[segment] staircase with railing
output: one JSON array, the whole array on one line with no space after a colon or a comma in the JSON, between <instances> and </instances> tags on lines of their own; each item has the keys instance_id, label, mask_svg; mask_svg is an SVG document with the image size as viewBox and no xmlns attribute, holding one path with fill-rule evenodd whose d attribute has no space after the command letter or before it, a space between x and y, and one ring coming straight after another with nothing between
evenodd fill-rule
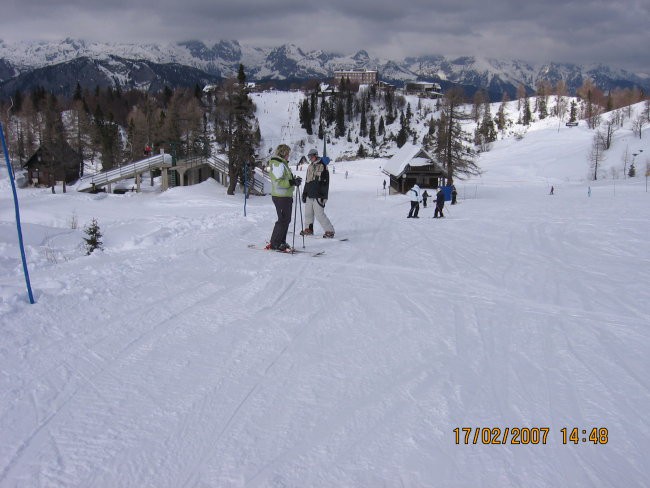
<instances>
[{"instance_id":1,"label":"staircase with railing","mask_svg":"<svg viewBox=\"0 0 650 488\"><path fill-rule=\"evenodd\" d=\"M76 187L76 191L87 192L93 191L124 179L132 178L139 174L156 169L172 168L172 156L168 154L161 154L130 163L129 163L113 169L84 177L79 180Z\"/></svg>"},{"instance_id":2,"label":"staircase with railing","mask_svg":"<svg viewBox=\"0 0 650 488\"><path fill-rule=\"evenodd\" d=\"M135 162L126 164L114 169L85 177L80 180L76 187L77 191L88 192L93 191L125 179L132 178L154 169L175 171L182 175L187 171L202 166L208 166L220 174L222 183L228 181L229 177L228 161L218 156L194 156L178 160L174 166L172 156L168 154L161 154ZM261 168L255 168L250 188L250 192L261 195L266 194L270 179Z\"/></svg>"}]
</instances>

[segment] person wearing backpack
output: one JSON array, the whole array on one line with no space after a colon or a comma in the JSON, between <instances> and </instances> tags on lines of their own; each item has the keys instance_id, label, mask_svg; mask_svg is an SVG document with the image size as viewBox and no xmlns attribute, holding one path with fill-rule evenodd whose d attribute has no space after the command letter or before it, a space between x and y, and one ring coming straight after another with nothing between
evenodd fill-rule
<instances>
[{"instance_id":1,"label":"person wearing backpack","mask_svg":"<svg viewBox=\"0 0 650 488\"><path fill-rule=\"evenodd\" d=\"M409 194L411 202L411 207L409 212L407 218L418 218L419 208L419 203L421 200L420 190L419 186L416 184L409 190Z\"/></svg>"},{"instance_id":2,"label":"person wearing backpack","mask_svg":"<svg viewBox=\"0 0 650 488\"><path fill-rule=\"evenodd\" d=\"M303 190L302 197L302 201L305 205L305 229L301 231L301 235L313 235L313 227L314 219L318 220L319 223L325 232L322 238L333 238L335 234L334 228L330 220L325 213L324 209L328 198L329 184L329 173L327 166L330 160L327 156L319 157L317 149L311 149L308 153L307 157L310 162L306 172L306 183Z\"/></svg>"},{"instance_id":3,"label":"person wearing backpack","mask_svg":"<svg viewBox=\"0 0 650 488\"><path fill-rule=\"evenodd\" d=\"M303 180L298 176L294 176L289 167L288 160L290 149L286 144L280 144L277 148L274 155L270 160L270 176L272 188L271 193L273 202L276 209L277 217L267 249L282 251L287 251L292 248L286 241L286 237L288 232L293 204L293 199L294 187L299 187Z\"/></svg>"}]
</instances>

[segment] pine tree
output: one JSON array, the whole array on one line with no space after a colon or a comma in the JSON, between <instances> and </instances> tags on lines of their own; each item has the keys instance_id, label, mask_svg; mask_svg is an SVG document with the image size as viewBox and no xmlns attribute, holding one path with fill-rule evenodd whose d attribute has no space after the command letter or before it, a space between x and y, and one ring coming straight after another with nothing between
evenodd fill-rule
<instances>
[{"instance_id":1,"label":"pine tree","mask_svg":"<svg viewBox=\"0 0 650 488\"><path fill-rule=\"evenodd\" d=\"M409 128L407 119L402 112L400 119L400 129L397 136L396 141L398 148L401 148L408 140L409 132Z\"/></svg>"},{"instance_id":2,"label":"pine tree","mask_svg":"<svg viewBox=\"0 0 650 488\"><path fill-rule=\"evenodd\" d=\"M237 184L245 181L249 177L254 165L254 157L260 141L257 120L255 116L255 107L246 90L246 78L244 66L240 64L236 81L231 79L224 82L217 95L215 121L217 139L222 144L228 155L229 171L229 185L227 191L227 195L234 195Z\"/></svg>"},{"instance_id":3,"label":"pine tree","mask_svg":"<svg viewBox=\"0 0 650 488\"><path fill-rule=\"evenodd\" d=\"M524 110L522 123L527 126L530 125L532 119L532 115L530 107L529 98L526 98L524 104Z\"/></svg>"},{"instance_id":4,"label":"pine tree","mask_svg":"<svg viewBox=\"0 0 650 488\"><path fill-rule=\"evenodd\" d=\"M480 171L475 161L476 152L465 143L469 135L461 128L460 121L471 120L471 116L463 112L464 95L462 89L451 89L445 96L438 126L436 152L440 161L446 169L446 184L451 185L457 175L479 175Z\"/></svg>"},{"instance_id":5,"label":"pine tree","mask_svg":"<svg viewBox=\"0 0 650 488\"><path fill-rule=\"evenodd\" d=\"M311 112L309 104L309 100L305 98L299 105L299 118L302 128L305 129L308 135L312 135L313 133L312 121Z\"/></svg>"},{"instance_id":6,"label":"pine tree","mask_svg":"<svg viewBox=\"0 0 650 488\"><path fill-rule=\"evenodd\" d=\"M570 110L569 123L573 123L577 121L577 104L575 100L573 100L570 105Z\"/></svg>"},{"instance_id":7,"label":"pine tree","mask_svg":"<svg viewBox=\"0 0 650 488\"><path fill-rule=\"evenodd\" d=\"M499 107L496 118L495 117L496 126L498 131L502 131L505 129L506 123L505 106L505 102L502 102Z\"/></svg>"},{"instance_id":8,"label":"pine tree","mask_svg":"<svg viewBox=\"0 0 650 488\"><path fill-rule=\"evenodd\" d=\"M366 110L365 105L362 105L361 110L361 114L359 132L360 137L367 137L368 133L367 132L367 125Z\"/></svg>"},{"instance_id":9,"label":"pine tree","mask_svg":"<svg viewBox=\"0 0 650 488\"><path fill-rule=\"evenodd\" d=\"M90 225L84 227L84 233L88 236L84 238L86 251L86 255L90 255L95 249L103 250L101 238L102 238L102 234L99 227L97 220L93 218Z\"/></svg>"},{"instance_id":10,"label":"pine tree","mask_svg":"<svg viewBox=\"0 0 650 488\"><path fill-rule=\"evenodd\" d=\"M636 176L636 171L635 166L633 161L632 164L630 166L628 173L628 177L632 178Z\"/></svg>"},{"instance_id":11,"label":"pine tree","mask_svg":"<svg viewBox=\"0 0 650 488\"><path fill-rule=\"evenodd\" d=\"M346 134L345 117L345 113L343 104L341 100L338 100L336 105L335 120L336 118L335 135L337 137L342 137Z\"/></svg>"},{"instance_id":12,"label":"pine tree","mask_svg":"<svg viewBox=\"0 0 650 488\"><path fill-rule=\"evenodd\" d=\"M374 152L374 148L376 147L377 143L377 134L375 124L375 115L371 115L371 117L369 133L368 137Z\"/></svg>"}]
</instances>

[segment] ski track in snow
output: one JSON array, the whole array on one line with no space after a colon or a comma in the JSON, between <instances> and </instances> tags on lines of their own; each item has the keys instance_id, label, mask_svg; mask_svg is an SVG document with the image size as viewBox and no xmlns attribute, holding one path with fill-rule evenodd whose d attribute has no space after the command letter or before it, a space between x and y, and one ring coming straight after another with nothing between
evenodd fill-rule
<instances>
[{"instance_id":1,"label":"ski track in snow","mask_svg":"<svg viewBox=\"0 0 650 488\"><path fill-rule=\"evenodd\" d=\"M645 486L650 475L645 457L650 447L648 353L650 342L647 277L650 218L647 196L639 184L620 185L614 198L608 185L596 186L589 200L582 183L557 184L553 198L539 182L509 183L496 179L477 182L478 196L447 207L446 219L432 220L433 208L421 209L420 220L405 219L409 206L406 196L379 197L376 189L383 179L375 161L338 163L327 211L344 242L306 238L306 250L327 250L320 258L249 252L245 245L268 240L276 215L269 198L250 198L247 217L243 217L241 196L229 197L214 181L157 194L125 196L48 195L27 190L24 204L37 305L26 304L8 237L2 229L3 275L0 279L3 339L0 343L0 486L140 487L439 486L452 487ZM453 428L476 427L551 427L547 445L455 445ZM83 220L97 214L105 236L106 252L85 257L71 244L80 232L62 231L73 207ZM608 427L608 445L561 445L561 427ZM47 243L68 260L48 261L42 247ZM339 176L349 167L351 179Z\"/></svg>"}]
</instances>

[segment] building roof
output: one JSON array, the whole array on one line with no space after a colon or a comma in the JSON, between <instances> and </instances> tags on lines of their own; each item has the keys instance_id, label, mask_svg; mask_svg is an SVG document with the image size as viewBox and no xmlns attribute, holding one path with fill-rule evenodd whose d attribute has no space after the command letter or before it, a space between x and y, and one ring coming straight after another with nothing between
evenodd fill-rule
<instances>
[{"instance_id":1,"label":"building roof","mask_svg":"<svg viewBox=\"0 0 650 488\"><path fill-rule=\"evenodd\" d=\"M407 166L413 167L431 165L437 166L433 157L422 147L411 143L407 143L394 154L390 160L383 165L383 171L388 174L398 177L404 172Z\"/></svg>"}]
</instances>

